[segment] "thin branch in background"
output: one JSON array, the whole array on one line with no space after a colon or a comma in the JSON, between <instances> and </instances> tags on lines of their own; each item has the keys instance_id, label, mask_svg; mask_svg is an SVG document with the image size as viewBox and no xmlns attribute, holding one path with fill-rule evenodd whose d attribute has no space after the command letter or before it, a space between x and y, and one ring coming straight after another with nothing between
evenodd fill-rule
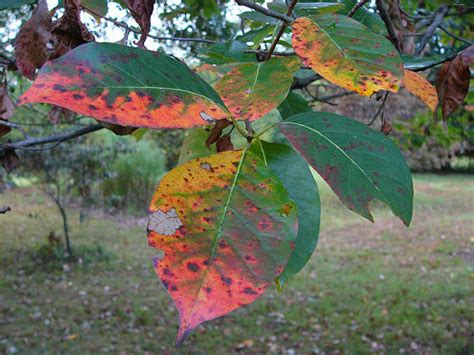
<instances>
[{"instance_id":1,"label":"thin branch in background","mask_svg":"<svg viewBox=\"0 0 474 355\"><path fill-rule=\"evenodd\" d=\"M1 126L5 126L10 128L18 130L23 136L26 139L30 138L29 136L23 127L19 124L8 121L0 120L0 124Z\"/></svg>"},{"instance_id":2,"label":"thin branch in background","mask_svg":"<svg viewBox=\"0 0 474 355\"><path fill-rule=\"evenodd\" d=\"M354 5L354 6L350 11L347 16L350 17L351 17L363 6L371 0L362 0Z\"/></svg>"},{"instance_id":3,"label":"thin branch in background","mask_svg":"<svg viewBox=\"0 0 474 355\"><path fill-rule=\"evenodd\" d=\"M235 0L236 3L240 6L244 6L250 8L267 16L275 18L280 20L286 23L290 23L293 22L293 18L289 16L280 13L266 8L260 5L259 5L252 1L248 0Z\"/></svg>"},{"instance_id":4,"label":"thin branch in background","mask_svg":"<svg viewBox=\"0 0 474 355\"><path fill-rule=\"evenodd\" d=\"M445 62L452 60L457 56L460 52L451 55L445 58L422 67L411 69L409 69L415 72L423 71L431 68L444 63Z\"/></svg>"},{"instance_id":5,"label":"thin branch in background","mask_svg":"<svg viewBox=\"0 0 474 355\"><path fill-rule=\"evenodd\" d=\"M4 207L0 208L0 214L5 214L10 211L11 211L11 207L7 206L8 207Z\"/></svg>"},{"instance_id":6,"label":"thin branch in background","mask_svg":"<svg viewBox=\"0 0 474 355\"><path fill-rule=\"evenodd\" d=\"M0 144L0 152L9 150L22 149L28 149L35 146L41 145L45 145L51 143L54 145L51 148L60 144L64 142L81 136L87 134L103 129L104 127L98 124L96 124L83 127L72 131L64 132L54 135L46 137L36 138L31 138L20 141L15 142L11 142Z\"/></svg>"},{"instance_id":7,"label":"thin branch in background","mask_svg":"<svg viewBox=\"0 0 474 355\"><path fill-rule=\"evenodd\" d=\"M468 45L472 45L474 43L466 39L456 35L452 33L442 25L440 24L438 27L448 35L453 38Z\"/></svg>"},{"instance_id":8,"label":"thin branch in background","mask_svg":"<svg viewBox=\"0 0 474 355\"><path fill-rule=\"evenodd\" d=\"M444 17L448 12L448 10L449 10L447 6L442 6L437 10L436 15L433 21L427 29L425 34L422 38L415 52L415 56L419 56L432 37L436 29L442 22Z\"/></svg>"},{"instance_id":9,"label":"thin branch in background","mask_svg":"<svg viewBox=\"0 0 474 355\"><path fill-rule=\"evenodd\" d=\"M265 60L266 61L268 61L271 57L280 39L288 25L288 23L283 23L280 28L276 36L273 41L269 50L266 55ZM286 15L288 16L292 14L293 10L296 5L298 0L292 0L292 1L288 7L288 9Z\"/></svg>"},{"instance_id":10,"label":"thin branch in background","mask_svg":"<svg viewBox=\"0 0 474 355\"><path fill-rule=\"evenodd\" d=\"M149 34L147 37L157 40L162 41L170 40L171 41L195 42L201 43L212 44L219 43L216 41L199 38L178 37L158 36L153 35ZM88 8L82 8L87 12L95 16L99 16L105 20L113 23L117 26L121 27L130 32L138 34L142 34L140 30L129 26L125 23L106 16L104 16Z\"/></svg>"}]
</instances>

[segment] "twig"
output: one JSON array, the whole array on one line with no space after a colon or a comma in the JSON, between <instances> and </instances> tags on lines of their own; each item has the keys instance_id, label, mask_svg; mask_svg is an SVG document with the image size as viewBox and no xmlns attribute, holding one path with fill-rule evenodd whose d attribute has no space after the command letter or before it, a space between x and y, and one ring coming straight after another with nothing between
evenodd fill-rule
<instances>
[{"instance_id":1,"label":"twig","mask_svg":"<svg viewBox=\"0 0 474 355\"><path fill-rule=\"evenodd\" d=\"M370 1L371 0L362 0L354 5L354 6L347 15L348 17L352 17L360 8Z\"/></svg>"},{"instance_id":2,"label":"twig","mask_svg":"<svg viewBox=\"0 0 474 355\"><path fill-rule=\"evenodd\" d=\"M11 207L7 206L7 207L0 208L0 214L5 214L10 211L11 211Z\"/></svg>"},{"instance_id":3,"label":"twig","mask_svg":"<svg viewBox=\"0 0 474 355\"><path fill-rule=\"evenodd\" d=\"M30 138L26 131L25 130L21 125L8 121L0 120L0 125L3 126L4 126L18 130L24 137L26 139Z\"/></svg>"},{"instance_id":4,"label":"twig","mask_svg":"<svg viewBox=\"0 0 474 355\"><path fill-rule=\"evenodd\" d=\"M23 149L27 149L34 146L40 145L44 145L50 143L54 143L57 145L63 142L76 138L80 136L100 130L105 128L98 124L96 124L83 127L76 130L62 133L46 137L26 139L22 141L5 143L6 144L0 144L0 152L8 150Z\"/></svg>"},{"instance_id":5,"label":"twig","mask_svg":"<svg viewBox=\"0 0 474 355\"><path fill-rule=\"evenodd\" d=\"M444 63L445 62L452 60L461 52L450 55L450 56L435 62L425 66L419 68L411 69L409 69L415 72L423 71L431 68Z\"/></svg>"},{"instance_id":6,"label":"twig","mask_svg":"<svg viewBox=\"0 0 474 355\"><path fill-rule=\"evenodd\" d=\"M212 44L219 43L216 41L199 38L177 37L157 36L149 34L147 37L157 40L162 41L170 40L173 41L194 42ZM130 32L138 34L142 34L140 30L129 26L125 23L100 14L88 8L82 8L86 11L94 15L99 16L105 20L113 23L118 26L123 28Z\"/></svg>"},{"instance_id":7,"label":"twig","mask_svg":"<svg viewBox=\"0 0 474 355\"><path fill-rule=\"evenodd\" d=\"M253 2L254 1L244 0L235 0L236 3L240 6L244 6L255 10L263 14L280 20L286 23L290 23L294 21L293 20L292 18L288 16L272 10L266 8Z\"/></svg>"},{"instance_id":8,"label":"twig","mask_svg":"<svg viewBox=\"0 0 474 355\"><path fill-rule=\"evenodd\" d=\"M382 103L373 118L367 125L370 126L374 123L377 118L384 109L385 105L389 95L389 92L387 91L383 99ZM383 115L383 113L381 114ZM383 118L383 116L381 117Z\"/></svg>"},{"instance_id":9,"label":"twig","mask_svg":"<svg viewBox=\"0 0 474 355\"><path fill-rule=\"evenodd\" d=\"M420 55L423 50L429 41L432 37L436 29L441 23L442 22L444 17L448 12L448 7L446 6L441 6L437 11L434 19L430 26L427 29L425 34L422 38L415 52L415 55Z\"/></svg>"},{"instance_id":10,"label":"twig","mask_svg":"<svg viewBox=\"0 0 474 355\"><path fill-rule=\"evenodd\" d=\"M270 59L279 41L285 30L288 25L288 23L284 22L281 26L278 33L277 34L272 43L270 48L267 53L265 60L266 61ZM286 15L289 16L293 13L293 10L296 5L298 0L292 0L288 8Z\"/></svg>"},{"instance_id":11,"label":"twig","mask_svg":"<svg viewBox=\"0 0 474 355\"><path fill-rule=\"evenodd\" d=\"M314 74L304 78L295 78L295 80L293 84L292 85L292 89L302 89L317 80L322 79L322 77L318 74Z\"/></svg>"}]
</instances>

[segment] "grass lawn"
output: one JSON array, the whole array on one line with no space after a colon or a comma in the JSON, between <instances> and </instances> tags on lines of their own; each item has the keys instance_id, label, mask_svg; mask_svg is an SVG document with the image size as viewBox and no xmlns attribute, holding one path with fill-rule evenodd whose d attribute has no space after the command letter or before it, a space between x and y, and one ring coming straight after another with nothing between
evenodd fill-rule
<instances>
[{"instance_id":1,"label":"grass lawn","mask_svg":"<svg viewBox=\"0 0 474 355\"><path fill-rule=\"evenodd\" d=\"M474 353L474 178L468 175L416 175L415 180L415 213L412 226L408 229L380 204L374 204L376 223L372 224L345 209L323 182L319 183L323 203L322 230L317 251L306 268L291 281L281 293L272 289L253 304L197 328L180 349L173 346L178 320L173 304L152 270L151 259L158 253L147 246L145 231L146 221L106 213L69 208L73 244L86 255L82 263L73 265L61 262L46 264L38 257L51 231L61 234L61 220L53 204L39 191L31 188L0 193L0 206L9 205L13 211L0 216L0 352L80 353L105 351L135 353L211 353L222 354L240 351L246 353L276 352L285 354L350 352L355 353L379 352Z\"/></svg>"}]
</instances>

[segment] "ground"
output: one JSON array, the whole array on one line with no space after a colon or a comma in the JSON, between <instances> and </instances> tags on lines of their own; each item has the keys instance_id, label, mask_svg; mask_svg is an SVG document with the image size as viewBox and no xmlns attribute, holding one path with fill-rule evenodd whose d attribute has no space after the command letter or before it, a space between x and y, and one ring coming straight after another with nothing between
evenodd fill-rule
<instances>
[{"instance_id":1,"label":"ground","mask_svg":"<svg viewBox=\"0 0 474 355\"><path fill-rule=\"evenodd\" d=\"M30 187L0 193L0 206L11 205L12 211L0 217L0 352L30 352L77 353L105 351L135 353L196 353L263 352L294 353L343 352L362 353L373 352L474 353L474 347L474 208L474 179L468 175L416 175L415 180L415 212L412 226L408 229L379 204L374 204L376 223L372 224L344 208L327 187L319 180L323 203L322 230L317 251L306 268L280 293L274 288L253 304L202 326L179 348L173 347L178 319L173 304L152 270L151 259L157 252L146 245L145 220L94 211L84 211L69 207L73 244L85 255L81 264L73 265L62 262L44 263L49 248L44 247L51 231L61 234L61 222L55 207L39 190Z\"/></svg>"}]
</instances>

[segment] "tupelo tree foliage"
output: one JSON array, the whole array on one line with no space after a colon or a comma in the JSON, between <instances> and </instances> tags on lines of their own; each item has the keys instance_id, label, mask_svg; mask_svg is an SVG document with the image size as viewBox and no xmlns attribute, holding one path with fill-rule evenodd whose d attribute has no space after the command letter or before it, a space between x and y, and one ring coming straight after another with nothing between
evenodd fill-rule
<instances>
[{"instance_id":1,"label":"tupelo tree foliage","mask_svg":"<svg viewBox=\"0 0 474 355\"><path fill-rule=\"evenodd\" d=\"M364 96L387 96L403 87L421 99L434 112L440 104L445 117L463 102L469 86L469 68L474 56L472 45L456 55L436 62L408 56L405 50L386 14L395 1L376 2L382 17L355 1L323 3L274 0L264 7L257 1L236 0L237 4L251 9L240 15L252 28L238 38L252 46L237 41L215 44L205 51L204 64L195 70L166 53L145 50L145 41L149 33L154 0L118 0L129 9L142 31L137 47L97 42L79 17L82 9L100 17L106 0L63 0L64 14L53 22L45 0L40 0L30 18L22 27L15 43L17 68L34 83L18 100L18 104L46 103L93 118L118 134L129 134L137 128L164 129L190 129L183 146L179 166L171 170L160 182L149 207L148 240L150 246L164 251L164 258L154 261L154 268L175 303L180 315L177 344L181 343L196 326L254 301L274 283L280 288L307 263L317 244L320 218L320 200L310 167L317 171L349 209L373 222L369 203L374 200L382 201L408 226L412 219L413 189L410 172L399 150L388 137L353 119L330 113L313 111L303 97L291 91L299 85L295 79L301 67L312 68L313 76ZM13 107L2 81L0 135L8 134ZM2 144L3 164L20 148L40 144L35 141ZM436 87L414 71L442 64ZM261 118L274 109L279 110L283 120L255 129ZM98 125L61 137L59 142L100 129ZM185 1L192 13L198 13L199 1ZM4 8L10 8L33 1L7 2ZM203 11L213 11L206 0ZM384 124L381 131L388 133L391 129ZM264 140L272 131L274 140ZM285 51L275 52L277 44Z\"/></svg>"}]
</instances>

